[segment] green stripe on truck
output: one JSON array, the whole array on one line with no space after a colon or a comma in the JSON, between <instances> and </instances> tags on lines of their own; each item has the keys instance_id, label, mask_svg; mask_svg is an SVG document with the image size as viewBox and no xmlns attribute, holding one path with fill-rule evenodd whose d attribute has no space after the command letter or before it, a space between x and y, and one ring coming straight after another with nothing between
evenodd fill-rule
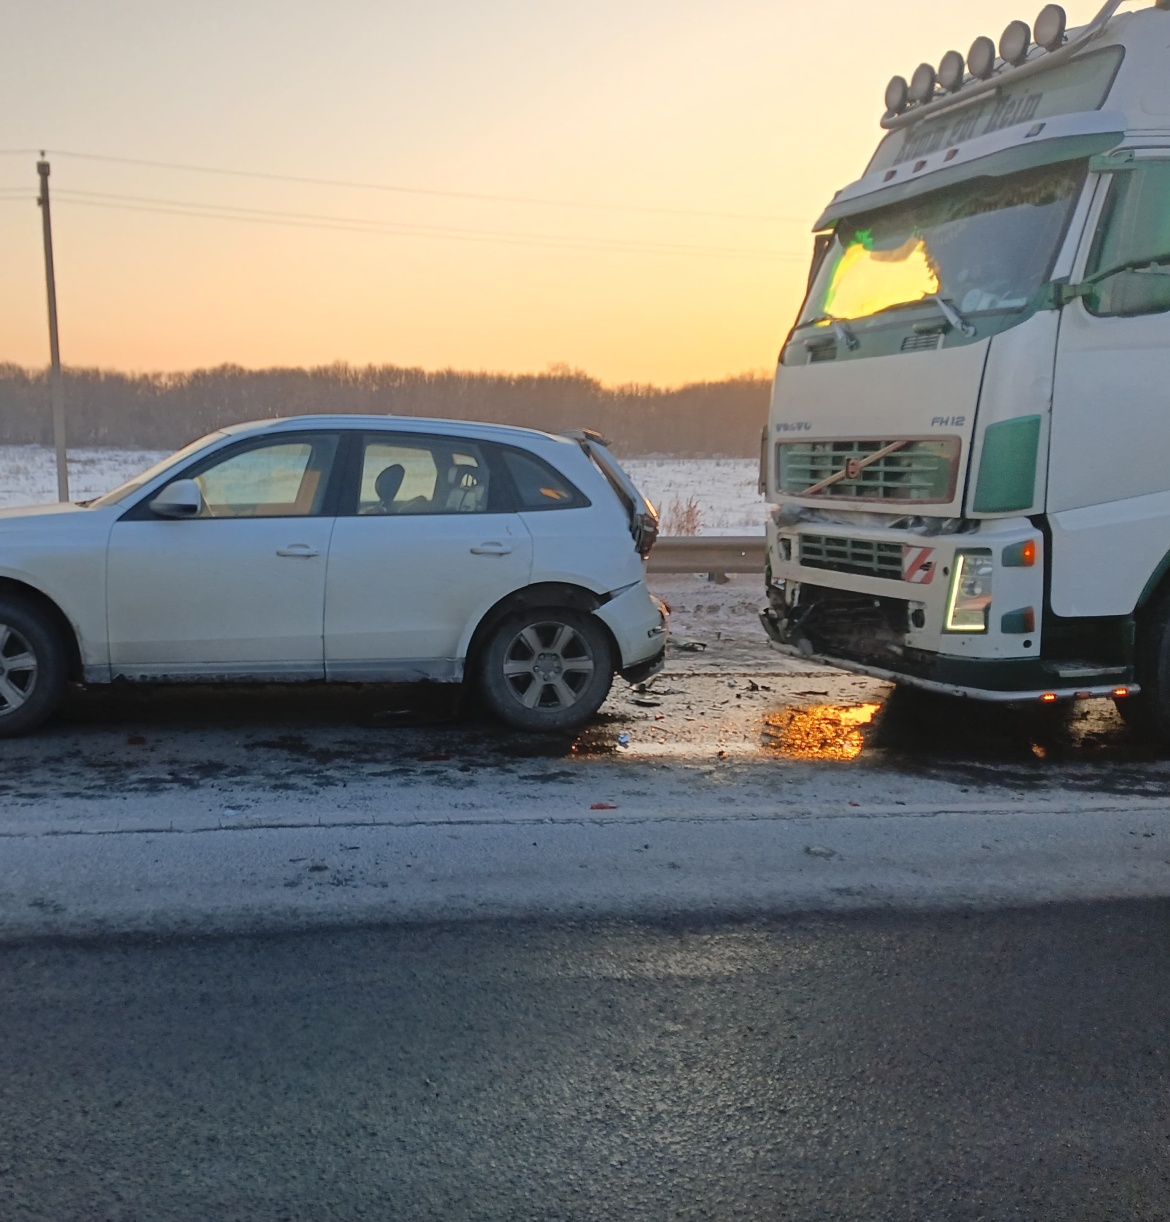
<instances>
[{"instance_id":1,"label":"green stripe on truck","mask_svg":"<svg viewBox=\"0 0 1170 1222\"><path fill-rule=\"evenodd\" d=\"M984 433L978 479L973 507L975 513L996 513L1023 510L1034 504L1036 470L1041 422L1039 414L999 422L988 426Z\"/></svg>"}]
</instances>

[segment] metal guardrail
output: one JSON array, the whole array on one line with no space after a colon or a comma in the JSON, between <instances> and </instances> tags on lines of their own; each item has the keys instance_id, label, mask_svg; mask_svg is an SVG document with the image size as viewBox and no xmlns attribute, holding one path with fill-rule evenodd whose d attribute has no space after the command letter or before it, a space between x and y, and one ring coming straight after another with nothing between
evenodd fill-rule
<instances>
[{"instance_id":1,"label":"metal guardrail","mask_svg":"<svg viewBox=\"0 0 1170 1222\"><path fill-rule=\"evenodd\" d=\"M652 548L647 563L647 572L668 574L705 573L738 574L742 573L763 574L765 560L765 538L762 534L757 536L690 536L660 537Z\"/></svg>"}]
</instances>

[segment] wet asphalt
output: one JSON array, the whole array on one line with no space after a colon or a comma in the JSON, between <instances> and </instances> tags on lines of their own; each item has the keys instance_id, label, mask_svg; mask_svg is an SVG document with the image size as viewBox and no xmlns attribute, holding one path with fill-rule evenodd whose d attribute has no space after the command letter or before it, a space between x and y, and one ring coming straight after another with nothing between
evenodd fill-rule
<instances>
[{"instance_id":1,"label":"wet asphalt","mask_svg":"<svg viewBox=\"0 0 1170 1222\"><path fill-rule=\"evenodd\" d=\"M116 940L0 946L0 1222L315 1222L336 1219L744 1219L963 1222L1170 1219L1170 901L1083 904L981 912L892 912L635 923L484 922L197 940ZM1108 703L1005 709L940 700L850 676L782 668L757 649L721 651L712 629L710 651L679 657L645 692L619 688L587 732L559 739L510 734L452 702L451 691L331 688L78 690L42 736L0 745L0 803L251 789L328 795L357 780L410 787L499 774L520 792L603 762L653 780L665 759L714 789L806 774L810 786L847 773L875 792L895 792L901 778L942 778L978 795L1045 790L1161 797L1170 783L1170 752L1141 742Z\"/></svg>"},{"instance_id":2,"label":"wet asphalt","mask_svg":"<svg viewBox=\"0 0 1170 1222\"><path fill-rule=\"evenodd\" d=\"M813 916L731 923L575 924L483 923L220 940L17 946L0 949L0 1216L8 1222L203 1222L352 1219L726 1219L1120 1220L1170 1218L1170 903L1091 904L978 914Z\"/></svg>"}]
</instances>

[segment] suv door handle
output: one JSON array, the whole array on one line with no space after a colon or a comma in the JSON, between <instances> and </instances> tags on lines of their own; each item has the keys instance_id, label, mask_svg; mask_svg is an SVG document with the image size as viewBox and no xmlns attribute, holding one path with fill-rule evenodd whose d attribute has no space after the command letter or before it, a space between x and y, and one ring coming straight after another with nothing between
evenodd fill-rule
<instances>
[{"instance_id":1,"label":"suv door handle","mask_svg":"<svg viewBox=\"0 0 1170 1222\"><path fill-rule=\"evenodd\" d=\"M513 546L504 544L499 542L488 542L469 548L472 555L496 555L501 556L510 554L514 550Z\"/></svg>"},{"instance_id":2,"label":"suv door handle","mask_svg":"<svg viewBox=\"0 0 1170 1222\"><path fill-rule=\"evenodd\" d=\"M276 552L276 556L290 558L314 558L320 555L319 551L313 549L307 544L293 544L285 548L278 548Z\"/></svg>"}]
</instances>

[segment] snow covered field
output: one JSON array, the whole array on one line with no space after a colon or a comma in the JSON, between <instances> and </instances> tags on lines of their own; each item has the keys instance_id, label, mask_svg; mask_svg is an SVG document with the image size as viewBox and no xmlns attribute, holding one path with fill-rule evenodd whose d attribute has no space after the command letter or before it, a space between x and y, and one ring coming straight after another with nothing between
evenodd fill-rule
<instances>
[{"instance_id":1,"label":"snow covered field","mask_svg":"<svg viewBox=\"0 0 1170 1222\"><path fill-rule=\"evenodd\" d=\"M759 460L722 458L706 459L632 458L622 460L623 466L660 512L664 534L692 533L678 530L678 520L684 516L688 499L694 497L697 510L698 533L704 535L741 535L764 534L765 503L757 490Z\"/></svg>"},{"instance_id":2,"label":"snow covered field","mask_svg":"<svg viewBox=\"0 0 1170 1222\"><path fill-rule=\"evenodd\" d=\"M56 501L56 473L53 449L39 446L0 446L0 508ZM85 500L106 492L152 465L165 456L165 452L96 448L70 450L69 457L70 495L73 500Z\"/></svg>"},{"instance_id":3,"label":"snow covered field","mask_svg":"<svg viewBox=\"0 0 1170 1222\"><path fill-rule=\"evenodd\" d=\"M756 490L757 464L754 459L686 459L644 458L623 460L629 473L663 514L665 534L677 533L689 499L694 497L694 512L689 516L702 535L755 534L763 532L764 505ZM39 446L0 446L0 508L48 502L56 499L56 481L53 450ZM165 456L164 452L97 448L70 450L70 492L73 499L82 500L99 495L135 475Z\"/></svg>"}]
</instances>

